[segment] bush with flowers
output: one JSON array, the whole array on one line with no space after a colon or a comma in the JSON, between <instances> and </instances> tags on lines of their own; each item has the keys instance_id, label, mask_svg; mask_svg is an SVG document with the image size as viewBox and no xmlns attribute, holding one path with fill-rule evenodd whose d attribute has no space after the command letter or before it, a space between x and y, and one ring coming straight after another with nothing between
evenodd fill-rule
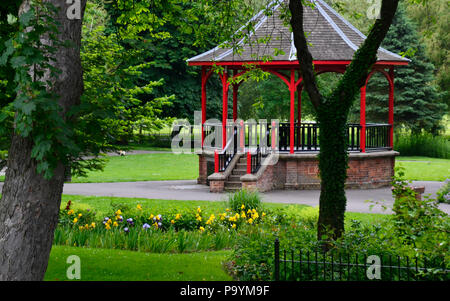
<instances>
[{"instance_id":1,"label":"bush with flowers","mask_svg":"<svg viewBox=\"0 0 450 301\"><path fill-rule=\"evenodd\" d=\"M175 251L217 250L233 247L237 232L246 227L256 227L266 219L266 213L263 209L247 208L245 204L240 205L238 211L234 211L230 208L226 208L220 211L206 212L200 207L195 207L183 210L172 208L157 211L139 204L133 207L128 204L113 203L111 212L105 216L97 217L94 211L87 209L81 210L72 208L72 204L70 200L60 214L60 223L55 233L55 244L92 247L113 248L158 252Z\"/></svg>"}]
</instances>

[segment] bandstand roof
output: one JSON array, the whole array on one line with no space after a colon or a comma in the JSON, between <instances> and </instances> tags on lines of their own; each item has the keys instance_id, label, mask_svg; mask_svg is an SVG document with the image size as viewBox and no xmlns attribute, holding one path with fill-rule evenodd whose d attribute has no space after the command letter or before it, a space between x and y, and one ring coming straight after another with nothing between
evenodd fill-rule
<instances>
[{"instance_id":1,"label":"bandstand roof","mask_svg":"<svg viewBox=\"0 0 450 301\"><path fill-rule=\"evenodd\" d=\"M266 16L262 10L251 20L255 22L255 30L249 37L249 42L244 44L244 39L239 42L243 49L239 54L228 48L216 47L188 60L189 65L230 65L262 61L264 57L271 56L270 64L297 64L297 52L293 40L293 35L280 17L282 0L274 0L272 16ZM350 62L355 52L367 37L363 34L340 15L322 0L312 0L315 4L315 8L305 7L304 12L304 30L308 35L309 49L316 64L329 64ZM406 65L410 60L380 47L378 51L378 64L389 65ZM270 41L266 43L257 43L258 39L270 37ZM282 50L282 54L274 56L275 49Z\"/></svg>"}]
</instances>

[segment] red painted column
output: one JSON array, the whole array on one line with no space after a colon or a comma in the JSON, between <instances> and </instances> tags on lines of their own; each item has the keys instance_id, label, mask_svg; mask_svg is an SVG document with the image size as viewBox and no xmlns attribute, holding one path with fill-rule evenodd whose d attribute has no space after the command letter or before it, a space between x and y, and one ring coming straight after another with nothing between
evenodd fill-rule
<instances>
[{"instance_id":1,"label":"red painted column","mask_svg":"<svg viewBox=\"0 0 450 301\"><path fill-rule=\"evenodd\" d=\"M294 135L295 127L294 129L295 115L295 71L293 68L291 71L291 75L289 88L290 92L290 154L294 154Z\"/></svg>"},{"instance_id":2,"label":"red painted column","mask_svg":"<svg viewBox=\"0 0 450 301\"><path fill-rule=\"evenodd\" d=\"M238 90L239 86L238 84L234 84L233 87L233 120L236 121L237 117L237 106Z\"/></svg>"},{"instance_id":3,"label":"red painted column","mask_svg":"<svg viewBox=\"0 0 450 301\"><path fill-rule=\"evenodd\" d=\"M302 93L303 87L299 85L298 89L297 90L298 95L297 112L297 121L299 124L300 125L302 119L301 116L301 111L302 97Z\"/></svg>"},{"instance_id":4,"label":"red painted column","mask_svg":"<svg viewBox=\"0 0 450 301\"><path fill-rule=\"evenodd\" d=\"M219 158L217 150L215 150L214 153L215 173L218 173L219 171Z\"/></svg>"},{"instance_id":5,"label":"red painted column","mask_svg":"<svg viewBox=\"0 0 450 301\"><path fill-rule=\"evenodd\" d=\"M228 108L228 89L229 91L228 74L226 70L223 75L221 77L223 89L223 107L222 128L222 146L223 150L226 146L227 140L227 128Z\"/></svg>"},{"instance_id":6,"label":"red painted column","mask_svg":"<svg viewBox=\"0 0 450 301\"><path fill-rule=\"evenodd\" d=\"M389 121L388 121L391 126L390 131L390 146L393 150L394 144L394 87L395 89L394 82L394 68L392 67L389 72L390 80L389 101Z\"/></svg>"},{"instance_id":7,"label":"red painted column","mask_svg":"<svg viewBox=\"0 0 450 301\"><path fill-rule=\"evenodd\" d=\"M252 173L251 168L251 155L250 150L247 154L247 174L251 174Z\"/></svg>"},{"instance_id":8,"label":"red painted column","mask_svg":"<svg viewBox=\"0 0 450 301\"><path fill-rule=\"evenodd\" d=\"M360 144L361 152L365 153L366 151L366 86L362 87L361 90L360 111L360 123L361 127L360 140Z\"/></svg>"},{"instance_id":9,"label":"red painted column","mask_svg":"<svg viewBox=\"0 0 450 301\"><path fill-rule=\"evenodd\" d=\"M201 131L202 129L201 138L201 144L203 148L204 140L204 124L206 121L206 98L207 100L206 87L207 77L205 68L202 68L202 72L201 77L202 75L201 92L201 102L202 118L202 122Z\"/></svg>"}]
</instances>

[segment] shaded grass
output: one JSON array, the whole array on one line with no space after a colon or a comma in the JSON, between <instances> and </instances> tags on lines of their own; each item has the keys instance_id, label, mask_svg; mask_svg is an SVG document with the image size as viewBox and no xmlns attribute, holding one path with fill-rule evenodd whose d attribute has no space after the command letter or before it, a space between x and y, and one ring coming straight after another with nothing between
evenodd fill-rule
<instances>
[{"instance_id":1,"label":"shaded grass","mask_svg":"<svg viewBox=\"0 0 450 301\"><path fill-rule=\"evenodd\" d=\"M224 262L229 255L230 251L205 252L185 254L157 254L118 250L81 248L73 247L53 246L50 257L48 268L45 276L45 280L68 280L66 276L66 270L70 265L66 263L67 257L71 255L76 255L80 257L81 263L81 280L86 281L198 281L228 281L232 278L226 274L222 267L222 262Z\"/></svg>"},{"instance_id":2,"label":"shaded grass","mask_svg":"<svg viewBox=\"0 0 450 301\"><path fill-rule=\"evenodd\" d=\"M179 155L162 153L160 154L144 154L124 156L118 156L110 157L103 171L92 171L87 173L87 177L74 177L71 182L78 183L122 182L149 181L172 180L190 180L198 178L198 157L195 155L183 154Z\"/></svg>"},{"instance_id":3,"label":"shaded grass","mask_svg":"<svg viewBox=\"0 0 450 301\"><path fill-rule=\"evenodd\" d=\"M405 178L409 180L426 181L444 181L448 178L450 178L450 160L446 159L439 159L427 157L420 157L400 157L396 158L396 166L404 167Z\"/></svg>"}]
</instances>

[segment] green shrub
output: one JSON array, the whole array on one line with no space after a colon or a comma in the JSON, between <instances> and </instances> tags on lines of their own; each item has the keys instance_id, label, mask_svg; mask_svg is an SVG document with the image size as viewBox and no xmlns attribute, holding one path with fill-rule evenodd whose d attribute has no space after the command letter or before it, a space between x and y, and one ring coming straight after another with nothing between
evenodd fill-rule
<instances>
[{"instance_id":1,"label":"green shrub","mask_svg":"<svg viewBox=\"0 0 450 301\"><path fill-rule=\"evenodd\" d=\"M423 156L437 158L450 159L450 140L448 137L438 136L434 136L428 133L422 133L418 135L409 134L404 132L395 134L394 145L394 149L399 152L403 156Z\"/></svg>"},{"instance_id":2,"label":"green shrub","mask_svg":"<svg viewBox=\"0 0 450 301\"><path fill-rule=\"evenodd\" d=\"M259 209L261 205L261 197L258 192L243 189L229 195L228 202L229 207L235 212L239 212L245 210Z\"/></svg>"},{"instance_id":3,"label":"green shrub","mask_svg":"<svg viewBox=\"0 0 450 301\"><path fill-rule=\"evenodd\" d=\"M445 182L444 186L439 190L437 192L437 201L440 203L445 203L450 204L450 179L447 179Z\"/></svg>"}]
</instances>

